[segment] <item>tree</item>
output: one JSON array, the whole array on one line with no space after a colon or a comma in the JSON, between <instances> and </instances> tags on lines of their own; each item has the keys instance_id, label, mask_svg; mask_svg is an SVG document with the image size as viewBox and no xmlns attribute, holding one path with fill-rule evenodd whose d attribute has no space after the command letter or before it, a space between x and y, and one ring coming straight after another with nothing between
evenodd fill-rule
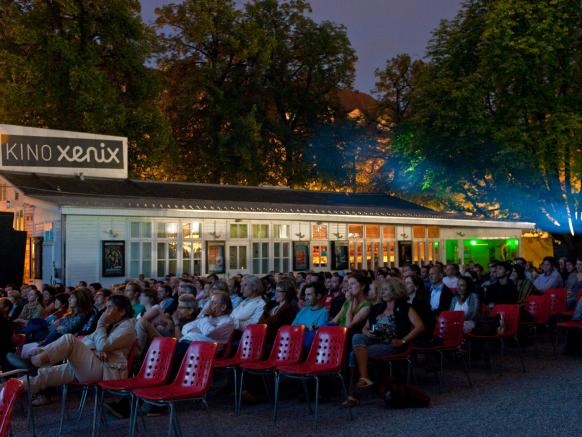
<instances>
[{"instance_id":1,"label":"tree","mask_svg":"<svg viewBox=\"0 0 582 437\"><path fill-rule=\"evenodd\" d=\"M202 182L265 183L303 186L315 178L325 177L326 166L319 165L323 150L330 150L331 144L322 148L310 140L328 124L332 124L342 118L335 96L338 89L349 87L353 78L355 57L344 28L328 22L318 24L305 16L310 6L301 0L279 2L275 0L260 0L246 3L239 9L232 0L186 0L181 4L167 6L158 10L157 26L164 38L166 51L159 64L167 79L165 100L184 166L192 170L184 174L185 178Z\"/></svg>"},{"instance_id":2,"label":"tree","mask_svg":"<svg viewBox=\"0 0 582 437\"><path fill-rule=\"evenodd\" d=\"M128 136L132 175L162 177L167 174L162 165L171 154L171 139L168 125L157 104L160 87L156 72L145 65L153 49L153 33L141 22L139 0L103 0L98 2L85 0L52 0L46 1L22 0L0 0L0 57L3 61L0 70L0 118L3 122L30 126Z\"/></svg>"},{"instance_id":3,"label":"tree","mask_svg":"<svg viewBox=\"0 0 582 437\"><path fill-rule=\"evenodd\" d=\"M410 118L396 128L392 145L402 164L400 182L417 182L424 192L429 192L449 207L488 217L507 217L531 220L549 231L574 234L582 231L582 198L580 180L582 173L582 147L580 134L582 95L581 45L582 39L582 4L573 0L554 0L550 2L532 2L525 0L471 0L466 2L454 20L442 23L435 33L428 51L430 65L419 85L418 93L412 101Z\"/></svg>"}]
</instances>

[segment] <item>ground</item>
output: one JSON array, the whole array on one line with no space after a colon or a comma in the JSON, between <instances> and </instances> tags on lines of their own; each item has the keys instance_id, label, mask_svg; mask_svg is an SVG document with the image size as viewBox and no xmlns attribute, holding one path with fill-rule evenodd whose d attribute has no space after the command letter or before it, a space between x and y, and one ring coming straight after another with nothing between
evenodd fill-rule
<instances>
[{"instance_id":1,"label":"ground","mask_svg":"<svg viewBox=\"0 0 582 437\"><path fill-rule=\"evenodd\" d=\"M234 416L232 398L225 394L216 394L208 398L216 436L323 435L348 436L356 435L433 436L491 436L500 435L523 436L571 436L582 435L582 422L580 414L582 406L582 358L562 355L555 359L548 345L542 345L538 357L532 349L526 353L527 373L522 373L516 356L507 356L502 377L495 371L487 370L481 363L475 362L472 370L473 388L469 388L463 373L453 362L446 372L441 394L433 376L421 368L415 371L421 388L432 397L431 408L399 410L390 409L371 391L360 406L354 409L354 420L350 423L346 410L339 408L339 400L334 399L321 405L319 426L316 432L313 417L308 414L306 403L290 398L281 402L278 422L274 426L271 417L272 411L269 403L242 406L240 417ZM179 410L179 417L184 437L213 435L206 413L186 403ZM35 408L38 436L57 435L59 406L56 402L50 405ZM81 420L68 422L65 435L90 435L92 411L90 403ZM146 432L140 431L150 437L167 435L168 416L146 418ZM127 435L128 420L110 419L101 434L110 437ZM21 408L17 408L14 420L15 436L28 435ZM79 397L74 393L69 404L72 409L77 405Z\"/></svg>"}]
</instances>

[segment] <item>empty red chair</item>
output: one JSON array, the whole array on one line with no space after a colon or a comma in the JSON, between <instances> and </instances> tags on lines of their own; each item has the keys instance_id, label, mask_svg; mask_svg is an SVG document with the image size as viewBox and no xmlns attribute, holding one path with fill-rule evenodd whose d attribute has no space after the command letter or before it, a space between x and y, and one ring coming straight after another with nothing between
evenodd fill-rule
<instances>
[{"instance_id":1,"label":"empty red chair","mask_svg":"<svg viewBox=\"0 0 582 437\"><path fill-rule=\"evenodd\" d=\"M549 299L550 315L553 316L557 315L567 310L567 290L562 288L563 289L549 289L545 291L544 296L547 296Z\"/></svg>"},{"instance_id":2,"label":"empty red chair","mask_svg":"<svg viewBox=\"0 0 582 437\"><path fill-rule=\"evenodd\" d=\"M427 352L433 352L439 354L440 362L439 374L440 372L439 385L444 377L444 352L456 352L462 355L465 373L470 387L473 384L470 378L468 360L469 360L468 353L462 347L464 336L464 311L444 311L440 314L435 327L433 336L442 339L442 343L429 347L414 347L414 351Z\"/></svg>"},{"instance_id":3,"label":"empty red chair","mask_svg":"<svg viewBox=\"0 0 582 437\"><path fill-rule=\"evenodd\" d=\"M523 356L523 352L517 336L519 325L519 304L498 304L493 307L490 314L492 316L500 315L502 326L496 335L488 336L480 336L469 333L468 337L473 340L498 340L500 344L501 357L505 355L505 344L508 339L514 340L518 347L519 355L523 372L526 372ZM500 365L500 373L503 373L503 367Z\"/></svg>"},{"instance_id":4,"label":"empty red chair","mask_svg":"<svg viewBox=\"0 0 582 437\"><path fill-rule=\"evenodd\" d=\"M295 326L287 325L279 328L273 344L270 355L265 361L244 362L240 364L241 373L238 403L239 413L241 404L244 379L244 372L263 375L263 377L267 374L275 374L276 368L279 366L297 364L301 359L305 326L301 325Z\"/></svg>"},{"instance_id":5,"label":"empty red chair","mask_svg":"<svg viewBox=\"0 0 582 437\"><path fill-rule=\"evenodd\" d=\"M528 326L533 330L536 343L536 352L537 350L537 346L538 328L545 327L549 330L549 326L551 313L551 300L550 296L545 294L541 296L529 296L526 301L525 309L532 317L532 321L528 322L522 322L522 325ZM556 354L556 349L553 335L550 330L551 343L555 354Z\"/></svg>"},{"instance_id":6,"label":"empty red chair","mask_svg":"<svg viewBox=\"0 0 582 437\"><path fill-rule=\"evenodd\" d=\"M158 386L166 383L171 369L172 362L177 340L174 338L158 337L153 339L144 358L142 365L138 374L134 377L118 380L99 381L98 386L101 390L100 410L102 410L105 392L119 396L130 396L130 418L133 418L133 412L136 400L132 390L140 388L145 388ZM133 429L132 423L130 419L130 436ZM96 433L99 434L99 428Z\"/></svg>"},{"instance_id":7,"label":"empty red chair","mask_svg":"<svg viewBox=\"0 0 582 437\"><path fill-rule=\"evenodd\" d=\"M574 316L575 309L578 303L582 298L582 290L581 290L577 292L576 299L574 306L574 309L568 310L567 308L563 311L558 314L561 316L570 319Z\"/></svg>"},{"instance_id":8,"label":"empty red chair","mask_svg":"<svg viewBox=\"0 0 582 437\"><path fill-rule=\"evenodd\" d=\"M267 332L267 324L250 324L245 328L241 337L237 351L234 357L216 360L214 364L214 368L229 368L233 370L234 378L235 413L238 413L238 366L244 363L254 362L262 360L264 355L264 351Z\"/></svg>"},{"instance_id":9,"label":"empty red chair","mask_svg":"<svg viewBox=\"0 0 582 437\"><path fill-rule=\"evenodd\" d=\"M206 395L211 385L212 377L212 371L217 348L217 344L210 342L192 342L189 346L183 359L177 375L172 383L154 387L137 389L132 391L137 400L131 421L133 429L130 435L134 434L139 401L157 406L169 406L170 412L169 433L170 437L174 432L181 436L179 425L175 422L175 410L174 403L191 400L200 401L209 413Z\"/></svg>"},{"instance_id":10,"label":"empty red chair","mask_svg":"<svg viewBox=\"0 0 582 437\"><path fill-rule=\"evenodd\" d=\"M344 361L346 346L347 328L336 326L324 326L318 328L310 349L308 357L304 363L289 365L278 366L275 381L274 415L272 420L276 421L280 381L281 377L300 379L304 381L309 380L315 380L316 385L315 408L315 421L317 427L319 397L320 377L326 375L335 376L339 378L341 382L345 398L347 398L347 390L344 383L342 372L342 368ZM351 409L348 410L351 418Z\"/></svg>"},{"instance_id":11,"label":"empty red chair","mask_svg":"<svg viewBox=\"0 0 582 437\"><path fill-rule=\"evenodd\" d=\"M7 437L10 433L11 423L14 407L18 396L22 390L23 382L18 379L9 379L2 387L0 390L0 437Z\"/></svg>"}]
</instances>

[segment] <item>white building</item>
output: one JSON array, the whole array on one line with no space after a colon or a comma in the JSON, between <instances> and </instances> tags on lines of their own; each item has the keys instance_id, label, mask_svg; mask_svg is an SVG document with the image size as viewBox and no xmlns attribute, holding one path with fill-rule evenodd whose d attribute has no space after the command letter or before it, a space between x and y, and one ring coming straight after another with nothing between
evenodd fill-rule
<instances>
[{"instance_id":1,"label":"white building","mask_svg":"<svg viewBox=\"0 0 582 437\"><path fill-rule=\"evenodd\" d=\"M7 126L3 126L0 165L0 211L14 212L14 229L28 231L24 279L46 283L57 282L75 284L82 280L110 285L143 274L154 277L183 273L231 275L237 273L265 274L271 271L370 269L382 266L397 266L411 262L421 264L436 261L464 263L474 261L485 264L491 259L508 259L520 255L522 231L534 228L534 223L475 219L436 212L388 195L305 191L282 188L158 182L127 179L127 140L123 138Z\"/></svg>"}]
</instances>

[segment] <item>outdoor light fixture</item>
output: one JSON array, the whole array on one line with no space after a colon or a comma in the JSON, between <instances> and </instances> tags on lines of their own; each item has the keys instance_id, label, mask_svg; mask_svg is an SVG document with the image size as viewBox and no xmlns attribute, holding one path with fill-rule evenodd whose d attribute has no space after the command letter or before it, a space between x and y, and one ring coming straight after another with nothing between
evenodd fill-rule
<instances>
[{"instance_id":1,"label":"outdoor light fixture","mask_svg":"<svg viewBox=\"0 0 582 437\"><path fill-rule=\"evenodd\" d=\"M295 235L300 239L302 239L306 236L303 233L299 232L300 233L295 233Z\"/></svg>"},{"instance_id":2,"label":"outdoor light fixture","mask_svg":"<svg viewBox=\"0 0 582 437\"><path fill-rule=\"evenodd\" d=\"M457 235L461 237L464 237L466 234L463 232L459 232L461 231L457 232Z\"/></svg>"},{"instance_id":3,"label":"outdoor light fixture","mask_svg":"<svg viewBox=\"0 0 582 437\"><path fill-rule=\"evenodd\" d=\"M342 234L338 233L333 233L334 236L338 239L342 239L345 237Z\"/></svg>"}]
</instances>

